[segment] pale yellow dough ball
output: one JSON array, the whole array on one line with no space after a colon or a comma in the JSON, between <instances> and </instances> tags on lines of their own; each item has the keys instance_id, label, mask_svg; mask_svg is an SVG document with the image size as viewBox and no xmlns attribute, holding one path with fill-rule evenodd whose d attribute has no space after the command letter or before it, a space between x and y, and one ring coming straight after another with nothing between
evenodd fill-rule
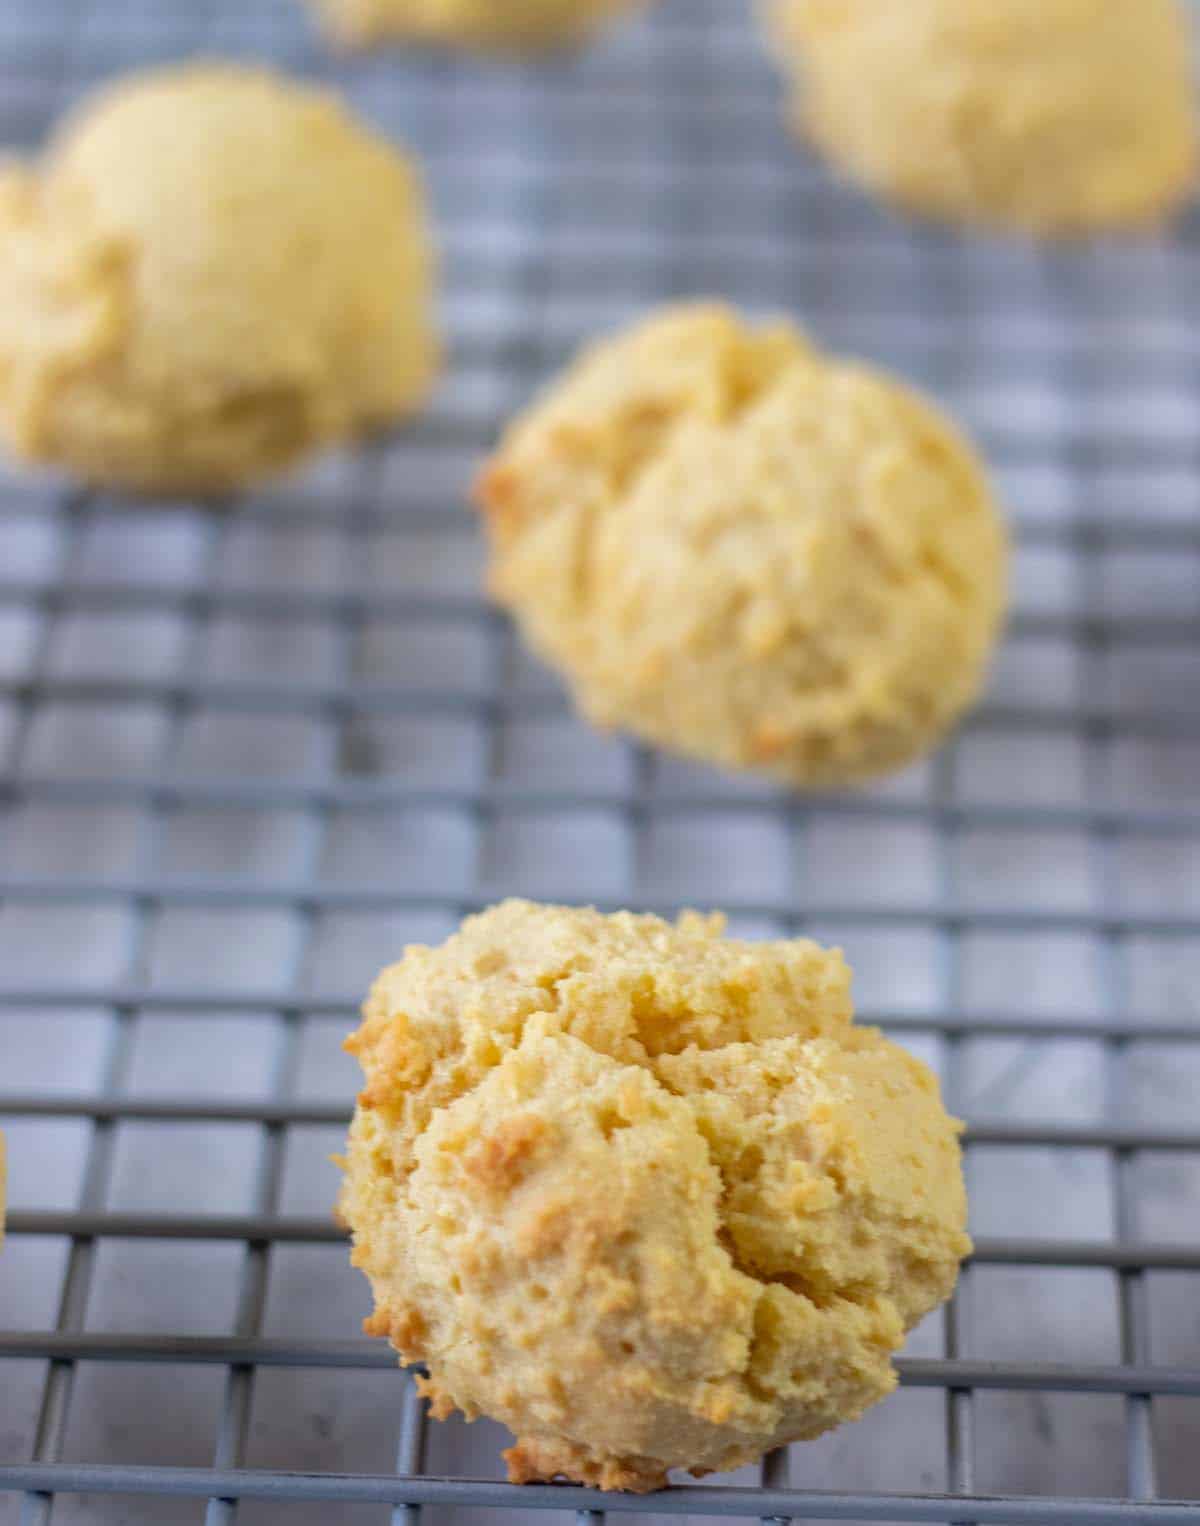
<instances>
[{"instance_id":1,"label":"pale yellow dough ball","mask_svg":"<svg viewBox=\"0 0 1200 1526\"><path fill-rule=\"evenodd\" d=\"M578 44L611 20L644 4L648 0L311 0L331 35L343 45L365 46L391 39L502 51L541 50Z\"/></svg>"},{"instance_id":2,"label":"pale yellow dough ball","mask_svg":"<svg viewBox=\"0 0 1200 1526\"><path fill-rule=\"evenodd\" d=\"M859 1415L896 1385L891 1357L915 1322L950 1295L968 1242L957 1124L944 1113L934 1075L875 1030L852 1027L848 971L840 955L804 940L752 944L724 937L722 919L689 913L677 921L509 901L469 920L442 948L415 947L377 979L351 1047L367 1076L351 1130L341 1208L376 1300L368 1331L391 1338L403 1361L427 1365L422 1387L439 1419L455 1411L498 1418L519 1437L506 1457L514 1482L559 1476L606 1488L655 1489L676 1466L700 1473L748 1464L772 1446L817 1435Z\"/></svg>"},{"instance_id":3,"label":"pale yellow dough ball","mask_svg":"<svg viewBox=\"0 0 1200 1526\"><path fill-rule=\"evenodd\" d=\"M564 672L585 715L602 727L623 727L659 745L721 765L759 769L797 787L838 786L895 770L931 749L978 693L1000 621L1006 591L1006 538L980 468L969 446L929 404L884 374L821 354L785 322L754 328L720 306L691 305L670 309L588 352L506 434L479 483L492 546L491 588L541 656Z\"/></svg>"},{"instance_id":4,"label":"pale yellow dough ball","mask_svg":"<svg viewBox=\"0 0 1200 1526\"><path fill-rule=\"evenodd\" d=\"M764 0L779 59L795 84L795 118L836 165L867 188L910 208L942 218L1049 234L1066 234L1146 222L1170 211L1191 189L1196 147L1189 22L1181 0Z\"/></svg>"},{"instance_id":5,"label":"pale yellow dough ball","mask_svg":"<svg viewBox=\"0 0 1200 1526\"><path fill-rule=\"evenodd\" d=\"M89 102L65 126L39 164L0 171L0 430L16 454L69 469L89 482L151 492L207 493L230 490L324 446L402 416L425 398L438 362L431 307L432 268L422 193L412 168L394 148L356 123L330 95L263 73L227 65L166 69L121 83Z\"/></svg>"}]
</instances>

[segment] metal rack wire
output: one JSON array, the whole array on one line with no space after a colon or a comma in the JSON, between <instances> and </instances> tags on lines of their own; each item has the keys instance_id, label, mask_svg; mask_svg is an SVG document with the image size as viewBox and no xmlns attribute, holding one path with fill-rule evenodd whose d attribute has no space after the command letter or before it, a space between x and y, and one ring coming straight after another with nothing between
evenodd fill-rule
<instances>
[{"instance_id":1,"label":"metal rack wire","mask_svg":"<svg viewBox=\"0 0 1200 1526\"><path fill-rule=\"evenodd\" d=\"M283 1521L417 1520L427 1506L479 1523L501 1509L711 1516L960 1522L1200 1521L1200 497L1200 225L1192 215L1167 239L1048 251L909 227L832 183L784 134L776 88L745 10L729 0L669 0L576 62L498 68L434 58L326 59L291 0L161 7L146 0L19 0L0 15L0 137L30 145L85 84L155 58L233 52L331 78L426 162L445 251L451 374L430 417L400 437L224 508L128 504L11 474L0 486L0 1118L11 1138L14 1208L0 1271L0 1521ZM639 1499L499 1483L494 1442L452 1426L430 1432L387 1350L354 1334L362 1300L328 1214L334 1149L354 1082L334 1052L368 977L408 939L441 937L461 914L509 891L656 908L721 903L742 930L841 938L859 972L859 1008L939 1065L950 1102L966 1115L978 1250L946 1319L917 1332L898 1396L860 1425L732 1479ZM1019 532L1017 612L990 701L935 763L872 793L804 802L589 735L483 602L465 479L499 422L587 334L668 296L708 293L797 312L824 341L897 367L947 399L983 440Z\"/></svg>"}]
</instances>

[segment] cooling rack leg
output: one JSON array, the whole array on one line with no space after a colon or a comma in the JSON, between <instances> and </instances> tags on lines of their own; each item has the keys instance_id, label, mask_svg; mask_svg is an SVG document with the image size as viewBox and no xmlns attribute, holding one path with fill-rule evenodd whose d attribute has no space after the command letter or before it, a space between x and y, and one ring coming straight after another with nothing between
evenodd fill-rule
<instances>
[{"instance_id":1,"label":"cooling rack leg","mask_svg":"<svg viewBox=\"0 0 1200 1526\"><path fill-rule=\"evenodd\" d=\"M402 1407L396 1466L398 1474L408 1477L418 1476L424 1473L427 1432L427 1415L426 1406L417 1393L415 1382L409 1381L406 1386ZM391 1526L420 1526L422 1513L421 1505L405 1504L394 1507L391 1516Z\"/></svg>"},{"instance_id":2,"label":"cooling rack leg","mask_svg":"<svg viewBox=\"0 0 1200 1526\"><path fill-rule=\"evenodd\" d=\"M767 1455L763 1460L761 1472L761 1480L763 1488L773 1490L786 1489L790 1482L789 1457L787 1448L778 1448ZM765 1516L760 1519L760 1526L790 1526L791 1517Z\"/></svg>"}]
</instances>

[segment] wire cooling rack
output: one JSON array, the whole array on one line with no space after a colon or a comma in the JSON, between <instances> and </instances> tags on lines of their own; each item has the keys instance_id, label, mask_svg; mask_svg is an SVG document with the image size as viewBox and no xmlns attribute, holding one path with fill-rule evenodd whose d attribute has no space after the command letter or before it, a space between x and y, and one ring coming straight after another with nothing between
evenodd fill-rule
<instances>
[{"instance_id":1,"label":"wire cooling rack","mask_svg":"<svg viewBox=\"0 0 1200 1526\"><path fill-rule=\"evenodd\" d=\"M0 16L0 140L30 146L82 88L134 64L197 53L243 54L334 80L425 162L444 248L450 373L431 414L404 435L221 509L114 501L12 473L0 483L0 1114L11 1143L13 1209L0 1278L0 1523L404 1521L494 1522L496 1510L669 1515L958 1522L1200 1522L1200 1445L1200 224L1190 215L1167 239L1045 250L909 227L834 184L784 133L777 89L748 16L733 0L669 0L575 62L495 67L428 57L329 61L291 0L10 0ZM938 1066L951 1104L965 1116L977 1252L950 1311L915 1333L898 1394L861 1423L730 1478L637 1500L500 1483L496 1427L424 1426L407 1379L358 1330L366 1296L328 1212L355 1073L337 1047L369 978L410 939L440 939L464 912L510 891L640 907L723 904L740 932L811 932L849 949L862 1010ZM1016 612L987 703L934 762L875 792L806 803L588 733L479 596L480 548L464 485L499 423L580 339L662 299L699 292L798 314L824 342L900 369L945 399L982 440L1018 531Z\"/></svg>"}]
</instances>

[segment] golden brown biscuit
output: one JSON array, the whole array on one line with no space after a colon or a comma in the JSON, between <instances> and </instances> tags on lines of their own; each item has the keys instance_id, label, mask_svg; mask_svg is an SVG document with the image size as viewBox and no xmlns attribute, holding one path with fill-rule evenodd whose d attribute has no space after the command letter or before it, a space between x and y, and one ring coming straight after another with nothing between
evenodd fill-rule
<instances>
[{"instance_id":1,"label":"golden brown biscuit","mask_svg":"<svg viewBox=\"0 0 1200 1526\"><path fill-rule=\"evenodd\" d=\"M88 481L154 492L225 491L289 463L305 452L400 416L424 398L436 366L437 347L431 325L431 264L421 192L413 171L392 147L359 127L332 97L266 74L221 64L163 70L122 83L88 104L65 127L38 168L12 168L0 175L0 430L18 455L70 469Z\"/></svg>"},{"instance_id":2,"label":"golden brown biscuit","mask_svg":"<svg viewBox=\"0 0 1200 1526\"><path fill-rule=\"evenodd\" d=\"M496 50L538 50L577 44L611 20L648 0L393 0L391 0L312 0L331 36L342 45L368 46L391 38Z\"/></svg>"},{"instance_id":3,"label":"golden brown biscuit","mask_svg":"<svg viewBox=\"0 0 1200 1526\"><path fill-rule=\"evenodd\" d=\"M493 551L490 586L539 654L564 672L584 713L598 725L624 727L662 746L725 766L757 768L801 788L839 785L895 770L930 749L977 695L1006 599L1006 539L982 474L969 446L929 404L885 375L820 354L786 323L754 329L720 306L675 307L590 350L507 432L479 484Z\"/></svg>"},{"instance_id":4,"label":"golden brown biscuit","mask_svg":"<svg viewBox=\"0 0 1200 1526\"><path fill-rule=\"evenodd\" d=\"M656 1489L670 1468L727 1469L856 1417L895 1386L891 1357L909 1327L950 1294L969 1239L956 1124L944 1113L933 1074L875 1030L852 1027L848 972L840 954L804 940L750 944L724 937L721 918L688 914L672 925L655 918L509 901L469 920L442 948L413 947L378 979L351 1041L367 1076L351 1132L341 1208L376 1300L368 1331L389 1337L404 1362L424 1362L434 1415L495 1416L520 1438L506 1457L515 1482L559 1475L605 1488Z\"/></svg>"},{"instance_id":5,"label":"golden brown biscuit","mask_svg":"<svg viewBox=\"0 0 1200 1526\"><path fill-rule=\"evenodd\" d=\"M1180 0L807 0L764 0L779 59L796 84L796 119L846 174L886 198L937 217L1053 235L1150 221L1172 209L1190 191L1196 149L1189 24Z\"/></svg>"}]
</instances>

